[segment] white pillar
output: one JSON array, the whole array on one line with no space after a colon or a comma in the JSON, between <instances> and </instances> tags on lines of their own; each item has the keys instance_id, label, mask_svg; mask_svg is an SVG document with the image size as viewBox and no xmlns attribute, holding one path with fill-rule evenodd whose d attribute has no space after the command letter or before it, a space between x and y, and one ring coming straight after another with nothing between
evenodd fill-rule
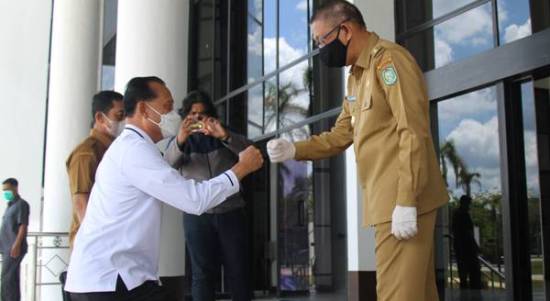
<instances>
[{"instance_id":1,"label":"white pillar","mask_svg":"<svg viewBox=\"0 0 550 301\"><path fill-rule=\"evenodd\" d=\"M54 3L52 32L48 114L43 217L43 231L52 232L68 232L71 219L71 210L72 206L65 163L68 156L74 147L89 134L91 117L91 98L98 88L100 47L101 11L102 1L78 0L56 0ZM59 286L42 287L41 294L43 300L61 300L61 291ZM47 261L55 255L59 256L68 263L68 251L63 252L51 250L43 250L43 260ZM48 282L57 281L56 277L42 268L42 282ZM54 269L62 268L57 263Z\"/></svg>"},{"instance_id":2,"label":"white pillar","mask_svg":"<svg viewBox=\"0 0 550 301\"><path fill-rule=\"evenodd\" d=\"M346 152L346 183L348 238L348 272L355 272L376 271L374 245L375 245L374 232L374 228L367 228L363 227L363 205L361 188L357 179L357 167L353 148L349 148Z\"/></svg>"},{"instance_id":3,"label":"white pillar","mask_svg":"<svg viewBox=\"0 0 550 301\"><path fill-rule=\"evenodd\" d=\"M164 80L171 91L177 106L181 106L181 101L187 92L187 67L189 12L189 0L119 0L118 14L115 83L116 90L123 92L127 81L136 76L157 76ZM165 205L163 209L163 215L161 235L161 249L160 276L183 276L185 272L185 246L182 222L182 213L178 210L169 206Z\"/></svg>"}]
</instances>

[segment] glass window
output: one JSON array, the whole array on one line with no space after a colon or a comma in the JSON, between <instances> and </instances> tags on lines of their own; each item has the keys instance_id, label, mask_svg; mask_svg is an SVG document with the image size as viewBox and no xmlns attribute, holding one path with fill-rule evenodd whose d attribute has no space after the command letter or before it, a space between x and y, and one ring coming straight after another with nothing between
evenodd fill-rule
<instances>
[{"instance_id":1,"label":"glass window","mask_svg":"<svg viewBox=\"0 0 550 301\"><path fill-rule=\"evenodd\" d=\"M346 212L344 184L345 163L344 156L340 155L328 160L314 161L297 161L291 160L277 165L278 189L277 195L278 229L279 290L286 293L308 292L312 289L319 289L316 296L322 300L345 300L347 270L345 262L346 254L346 238L342 234L346 232L345 226ZM314 123L282 134L281 137L295 142L309 138L312 132L317 133L328 130L334 122L334 118L328 118Z\"/></svg>"},{"instance_id":2,"label":"glass window","mask_svg":"<svg viewBox=\"0 0 550 301\"><path fill-rule=\"evenodd\" d=\"M525 0L498 0L498 16L500 36L500 43L505 44L522 38L531 35L532 30L531 27L531 21L529 7L529 1Z\"/></svg>"},{"instance_id":3,"label":"glass window","mask_svg":"<svg viewBox=\"0 0 550 301\"><path fill-rule=\"evenodd\" d=\"M264 109L264 104L263 83L248 90L248 119L247 132L250 139L263 135Z\"/></svg>"},{"instance_id":4,"label":"glass window","mask_svg":"<svg viewBox=\"0 0 550 301\"><path fill-rule=\"evenodd\" d=\"M276 70L277 64L277 20L277 0L264 0L264 12L263 45L264 74L270 73Z\"/></svg>"},{"instance_id":5,"label":"glass window","mask_svg":"<svg viewBox=\"0 0 550 301\"><path fill-rule=\"evenodd\" d=\"M440 67L484 51L494 47L493 35L492 10L490 2L485 5L475 8L447 21L439 24L432 28L419 33L403 41L404 46L411 51L424 71Z\"/></svg>"},{"instance_id":6,"label":"glass window","mask_svg":"<svg viewBox=\"0 0 550 301\"><path fill-rule=\"evenodd\" d=\"M405 30L409 30L419 25L440 17L475 1L473 0L404 0L400 0L398 4L398 10L400 18L406 24L406 28L400 27L404 29L399 31L401 33Z\"/></svg>"},{"instance_id":7,"label":"glass window","mask_svg":"<svg viewBox=\"0 0 550 301\"><path fill-rule=\"evenodd\" d=\"M277 130L277 117L278 97L278 93L276 77L264 82L264 133L268 133L273 132Z\"/></svg>"},{"instance_id":8,"label":"glass window","mask_svg":"<svg viewBox=\"0 0 550 301\"><path fill-rule=\"evenodd\" d=\"M544 263L541 221L541 196L539 174L536 115L535 100L533 82L530 81L521 85L523 124L526 181L529 231L529 245L531 257L532 291L534 300L544 300L544 278L543 261Z\"/></svg>"},{"instance_id":9,"label":"glass window","mask_svg":"<svg viewBox=\"0 0 550 301\"><path fill-rule=\"evenodd\" d=\"M101 90L114 90L116 54L116 34L117 14L118 0L104 0L103 35L103 44L101 76Z\"/></svg>"},{"instance_id":10,"label":"glass window","mask_svg":"<svg viewBox=\"0 0 550 301\"><path fill-rule=\"evenodd\" d=\"M263 76L263 67L264 42L263 37L264 33L263 18L263 6L261 0L254 1L249 1L248 22L248 58L247 62L248 66L248 81L249 83Z\"/></svg>"},{"instance_id":11,"label":"glass window","mask_svg":"<svg viewBox=\"0 0 550 301\"><path fill-rule=\"evenodd\" d=\"M467 295L474 300L481 300L482 290L491 290L491 295L498 299L505 298L505 283L503 265L502 224L501 203L502 198L501 183L499 139L496 94L495 86L446 100L437 103L441 163L442 171L452 198L443 222L449 230L448 248L450 252L447 261L447 278L446 285L452 300L460 295ZM452 290L460 286L461 290Z\"/></svg>"},{"instance_id":12,"label":"glass window","mask_svg":"<svg viewBox=\"0 0 550 301\"><path fill-rule=\"evenodd\" d=\"M308 117L309 116L311 99L310 94L310 84L308 75L310 71L309 64L307 60L281 73L279 79L279 128L284 128L292 125Z\"/></svg>"},{"instance_id":13,"label":"glass window","mask_svg":"<svg viewBox=\"0 0 550 301\"><path fill-rule=\"evenodd\" d=\"M279 21L279 65L283 66L307 54L308 53L309 31L308 16L309 18L308 1L302 0L286 0L284 1L279 1L280 20Z\"/></svg>"}]
</instances>

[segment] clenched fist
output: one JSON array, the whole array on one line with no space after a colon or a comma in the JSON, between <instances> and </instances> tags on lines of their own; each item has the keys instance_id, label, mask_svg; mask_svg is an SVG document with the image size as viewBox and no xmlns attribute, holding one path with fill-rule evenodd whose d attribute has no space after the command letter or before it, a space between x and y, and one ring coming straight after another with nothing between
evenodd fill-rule
<instances>
[{"instance_id":1,"label":"clenched fist","mask_svg":"<svg viewBox=\"0 0 550 301\"><path fill-rule=\"evenodd\" d=\"M239 179L239 180L243 178L247 175L261 168L264 161L261 153L255 146L250 146L243 151L239 153L239 160L237 164L231 169Z\"/></svg>"}]
</instances>

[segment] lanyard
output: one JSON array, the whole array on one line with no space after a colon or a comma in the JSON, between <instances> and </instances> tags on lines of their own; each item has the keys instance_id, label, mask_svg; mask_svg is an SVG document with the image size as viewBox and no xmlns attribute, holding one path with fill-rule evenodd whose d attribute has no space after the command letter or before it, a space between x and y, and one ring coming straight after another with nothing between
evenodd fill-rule
<instances>
[{"instance_id":1,"label":"lanyard","mask_svg":"<svg viewBox=\"0 0 550 301\"><path fill-rule=\"evenodd\" d=\"M135 129L126 127L125 130L129 130L132 131L138 135L143 139L145 139L143 135L136 130Z\"/></svg>"}]
</instances>

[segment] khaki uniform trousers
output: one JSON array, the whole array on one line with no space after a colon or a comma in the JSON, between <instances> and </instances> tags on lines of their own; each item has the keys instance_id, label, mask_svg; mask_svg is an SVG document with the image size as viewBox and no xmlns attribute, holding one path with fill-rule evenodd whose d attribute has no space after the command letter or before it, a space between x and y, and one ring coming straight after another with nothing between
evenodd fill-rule
<instances>
[{"instance_id":1,"label":"khaki uniform trousers","mask_svg":"<svg viewBox=\"0 0 550 301\"><path fill-rule=\"evenodd\" d=\"M375 225L377 285L377 301L439 301L436 284L434 262L434 234L437 210L433 210L418 217L418 234L411 239L399 241L391 234L391 222Z\"/></svg>"}]
</instances>

